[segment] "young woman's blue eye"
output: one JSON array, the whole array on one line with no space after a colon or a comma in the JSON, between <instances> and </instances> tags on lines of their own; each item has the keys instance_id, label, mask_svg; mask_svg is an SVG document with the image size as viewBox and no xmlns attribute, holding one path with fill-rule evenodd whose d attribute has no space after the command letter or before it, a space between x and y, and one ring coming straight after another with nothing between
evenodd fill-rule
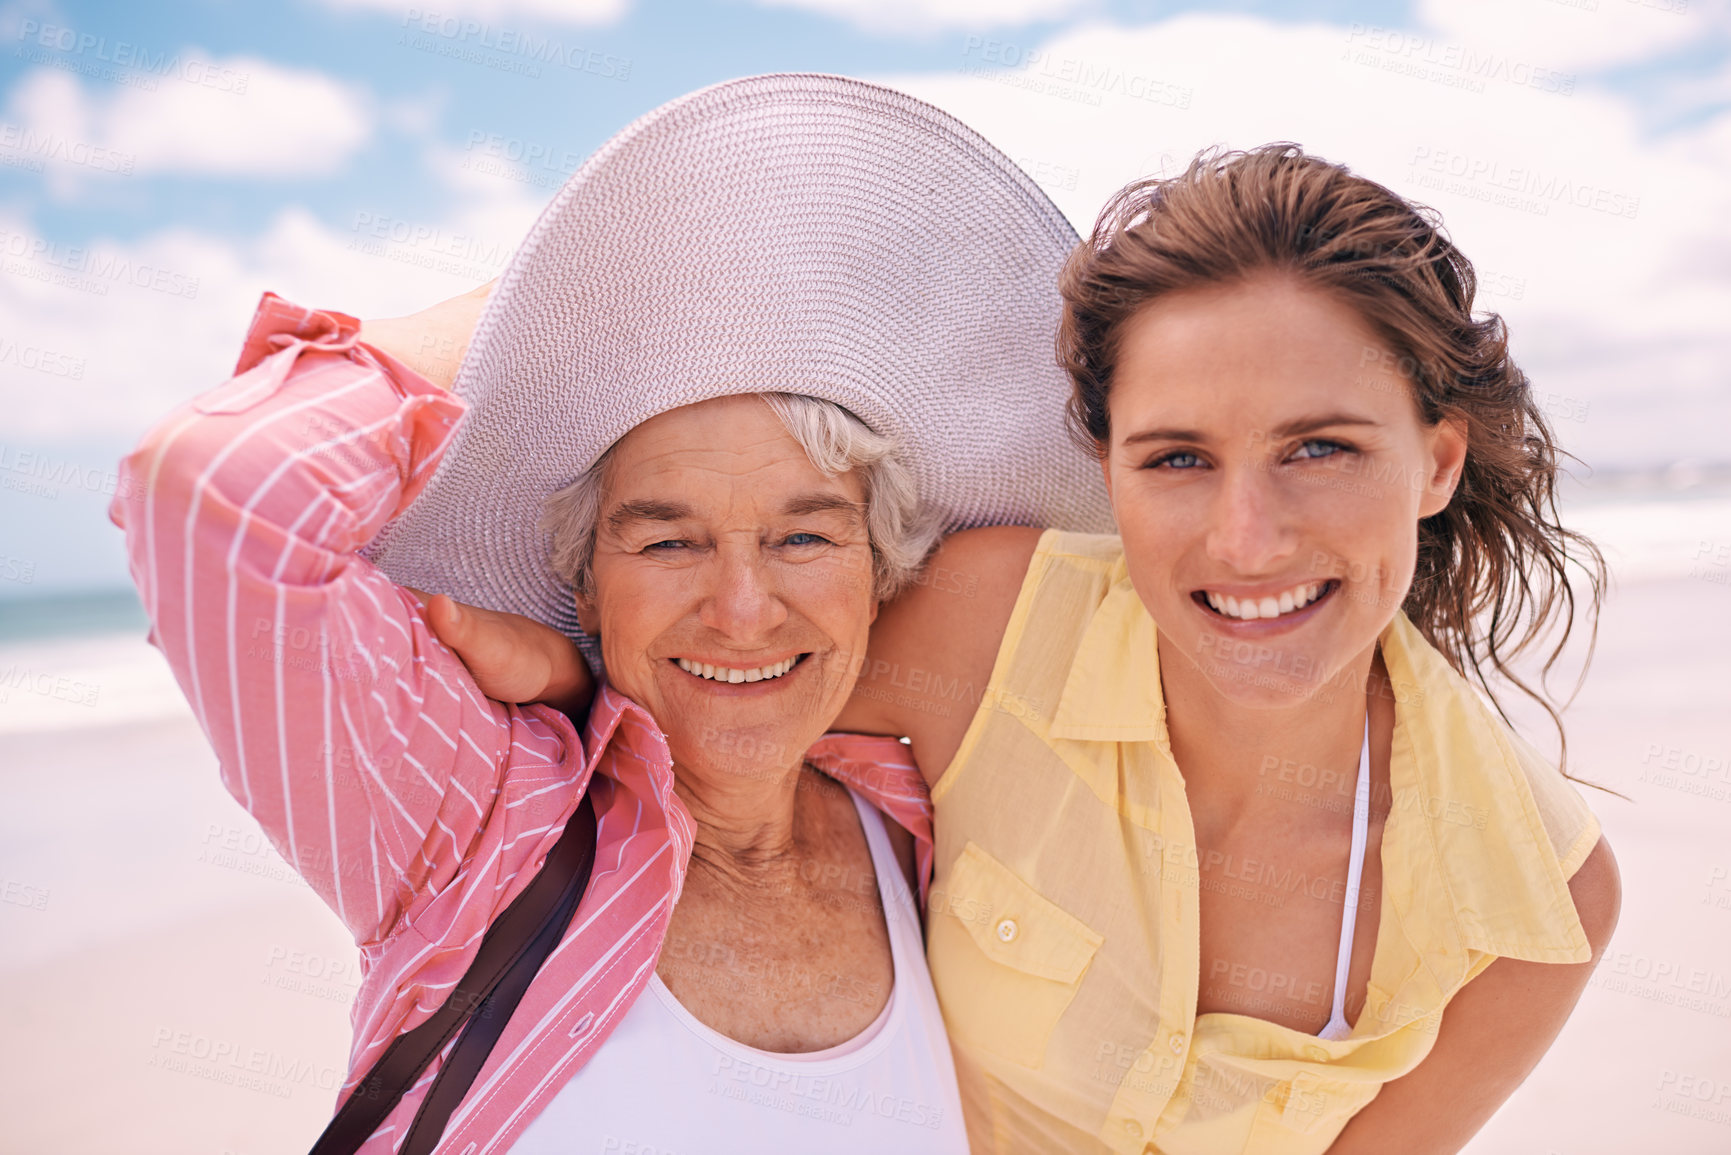
<instances>
[{"instance_id":1,"label":"young woman's blue eye","mask_svg":"<svg viewBox=\"0 0 1731 1155\"><path fill-rule=\"evenodd\" d=\"M1293 457L1301 459L1320 459L1345 451L1346 447L1337 442L1323 439L1313 439L1302 443L1294 453Z\"/></svg>"},{"instance_id":2,"label":"young woman's blue eye","mask_svg":"<svg viewBox=\"0 0 1731 1155\"><path fill-rule=\"evenodd\" d=\"M1185 470L1194 468L1202 463L1198 455L1188 451L1177 451L1149 463L1151 467L1165 467L1174 469Z\"/></svg>"}]
</instances>

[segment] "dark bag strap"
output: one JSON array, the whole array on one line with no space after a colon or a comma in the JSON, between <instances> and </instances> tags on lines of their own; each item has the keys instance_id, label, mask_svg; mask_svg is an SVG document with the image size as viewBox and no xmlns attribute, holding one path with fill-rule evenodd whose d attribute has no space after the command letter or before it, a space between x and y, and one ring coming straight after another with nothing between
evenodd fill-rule
<instances>
[{"instance_id":1,"label":"dark bag strap","mask_svg":"<svg viewBox=\"0 0 1731 1155\"><path fill-rule=\"evenodd\" d=\"M310 1155L353 1155L371 1136L459 1029L463 1032L435 1079L409 1130L398 1155L427 1155L441 1139L446 1122L464 1097L537 971L562 938L588 883L596 852L596 816L587 792L536 876L486 930L478 954L451 994L430 1019L394 1039L327 1126Z\"/></svg>"}]
</instances>

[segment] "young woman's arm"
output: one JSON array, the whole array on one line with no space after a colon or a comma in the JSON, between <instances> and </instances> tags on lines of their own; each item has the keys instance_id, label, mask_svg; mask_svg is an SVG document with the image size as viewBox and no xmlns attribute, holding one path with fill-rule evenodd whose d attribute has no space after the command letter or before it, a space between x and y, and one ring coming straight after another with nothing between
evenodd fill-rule
<instances>
[{"instance_id":1,"label":"young woman's arm","mask_svg":"<svg viewBox=\"0 0 1731 1155\"><path fill-rule=\"evenodd\" d=\"M946 539L927 562L918 581L882 607L873 627L854 693L831 729L909 738L915 759L928 785L935 784L957 751L987 686L1006 629L1042 530L1028 527L1004 526L962 531Z\"/></svg>"},{"instance_id":2,"label":"young woman's arm","mask_svg":"<svg viewBox=\"0 0 1731 1155\"><path fill-rule=\"evenodd\" d=\"M428 595L418 590L410 590L422 603L428 625L441 642L459 657L482 692L491 699L509 703L542 703L562 711L581 729L597 685L578 647L558 631L526 616L459 603L445 595Z\"/></svg>"},{"instance_id":3,"label":"young woman's arm","mask_svg":"<svg viewBox=\"0 0 1731 1155\"><path fill-rule=\"evenodd\" d=\"M1570 882L1570 891L1593 954L1588 962L1560 966L1500 957L1447 1004L1434 1048L1414 1071L1385 1085L1377 1097L1352 1120L1329 1149L1329 1155L1379 1155L1394 1150L1406 1155L1450 1155L1459 1151L1531 1072L1558 1035L1586 986L1616 926L1620 904L1620 875L1608 844L1602 837Z\"/></svg>"},{"instance_id":4,"label":"young woman's arm","mask_svg":"<svg viewBox=\"0 0 1731 1155\"><path fill-rule=\"evenodd\" d=\"M542 702L560 709L581 727L596 686L578 649L556 631L526 617L461 604L446 596L412 591L424 608L426 620L439 640L459 655L485 695L498 701L516 703ZM405 317L361 321L357 340L390 355L432 384L450 390L496 280Z\"/></svg>"}]
</instances>

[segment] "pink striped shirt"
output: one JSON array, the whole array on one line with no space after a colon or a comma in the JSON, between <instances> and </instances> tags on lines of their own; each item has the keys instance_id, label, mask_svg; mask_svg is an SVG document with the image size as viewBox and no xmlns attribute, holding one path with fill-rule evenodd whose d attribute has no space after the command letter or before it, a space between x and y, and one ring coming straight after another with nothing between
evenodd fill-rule
<instances>
[{"instance_id":1,"label":"pink striped shirt","mask_svg":"<svg viewBox=\"0 0 1731 1155\"><path fill-rule=\"evenodd\" d=\"M565 715L544 706L500 703L483 696L459 659L430 632L416 599L356 554L429 480L467 406L381 351L357 342L358 321L343 314L302 309L266 293L255 316L233 379L170 414L122 463L125 493L109 514L125 531L130 564L160 647L219 757L223 782L356 938L365 975L355 1001L347 1096L394 1036L428 1019L471 963L490 920L527 886L587 788L594 794L600 830L593 878L569 931L537 977L449 1126L439 1150L468 1155L505 1150L602 1043L652 975L692 849L693 822L676 795L664 734L637 704L603 685L581 738ZM931 870L930 799L902 744L889 739L828 734L807 755L813 764L859 792L915 835L922 895ZM443 1053L362 1151L394 1151L444 1057Z\"/></svg>"}]
</instances>

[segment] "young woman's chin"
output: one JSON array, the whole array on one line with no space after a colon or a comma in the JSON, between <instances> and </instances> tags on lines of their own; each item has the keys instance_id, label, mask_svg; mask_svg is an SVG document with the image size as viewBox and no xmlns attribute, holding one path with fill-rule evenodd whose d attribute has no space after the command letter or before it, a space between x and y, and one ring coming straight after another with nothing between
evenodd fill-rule
<instances>
[{"instance_id":1,"label":"young woman's chin","mask_svg":"<svg viewBox=\"0 0 1731 1155\"><path fill-rule=\"evenodd\" d=\"M1304 705L1331 693L1340 681L1351 656L1342 654L1320 654L1303 647L1279 647L1259 646L1206 635L1198 638L1195 647L1185 652L1205 685L1223 700L1237 707L1264 710L1288 709Z\"/></svg>"},{"instance_id":2,"label":"young woman's chin","mask_svg":"<svg viewBox=\"0 0 1731 1155\"><path fill-rule=\"evenodd\" d=\"M1370 650L1385 624L1352 612L1355 603L1331 581L1313 607L1272 620L1236 621L1223 617L1201 598L1179 599L1158 608L1168 625L1161 626L1163 669L1174 659L1185 662L1216 695L1235 706L1256 709L1287 709L1331 698L1337 691L1352 685L1362 689L1362 680L1354 677L1355 664Z\"/></svg>"}]
</instances>

